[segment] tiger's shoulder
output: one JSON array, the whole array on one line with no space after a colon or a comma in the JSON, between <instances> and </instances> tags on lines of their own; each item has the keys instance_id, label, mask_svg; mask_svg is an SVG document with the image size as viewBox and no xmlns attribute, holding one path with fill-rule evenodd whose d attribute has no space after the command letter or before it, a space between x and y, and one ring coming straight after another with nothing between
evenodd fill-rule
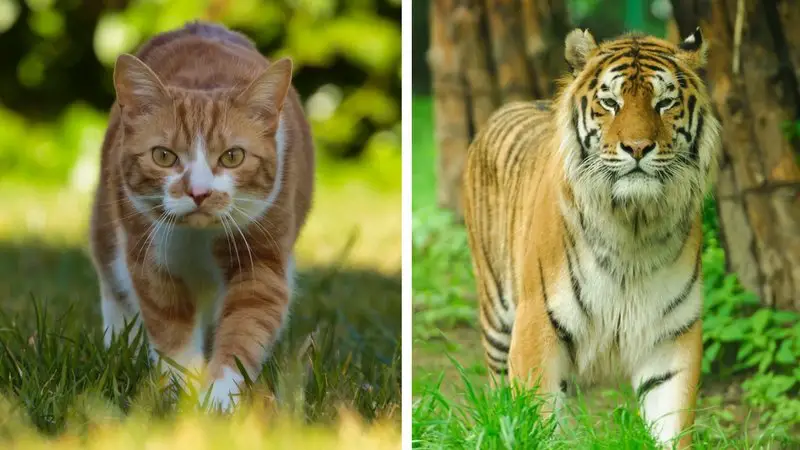
<instances>
[{"instance_id":1,"label":"tiger's shoulder","mask_svg":"<svg viewBox=\"0 0 800 450\"><path fill-rule=\"evenodd\" d=\"M511 171L516 172L520 167L525 166L542 155L551 153L551 141L556 129L556 115L553 102L549 100L537 100L535 101L519 101L508 103L496 110L478 131L470 147L467 170L474 169L476 164L485 169L497 171L500 178Z\"/></svg>"}]
</instances>

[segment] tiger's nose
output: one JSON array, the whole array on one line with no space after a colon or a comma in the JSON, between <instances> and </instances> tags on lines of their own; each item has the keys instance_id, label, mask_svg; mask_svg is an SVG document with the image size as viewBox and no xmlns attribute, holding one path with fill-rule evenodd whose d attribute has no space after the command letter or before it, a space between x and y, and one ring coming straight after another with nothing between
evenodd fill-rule
<instances>
[{"instance_id":1,"label":"tiger's nose","mask_svg":"<svg viewBox=\"0 0 800 450\"><path fill-rule=\"evenodd\" d=\"M654 141L643 139L641 140L637 140L622 142L620 145L622 150L632 155L634 159L639 160L643 158L647 154L657 147Z\"/></svg>"}]
</instances>

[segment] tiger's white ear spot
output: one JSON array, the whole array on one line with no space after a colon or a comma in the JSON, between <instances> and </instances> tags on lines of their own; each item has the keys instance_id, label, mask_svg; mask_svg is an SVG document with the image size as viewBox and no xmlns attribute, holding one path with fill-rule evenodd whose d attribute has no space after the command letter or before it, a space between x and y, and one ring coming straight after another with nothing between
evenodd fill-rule
<instances>
[{"instance_id":1,"label":"tiger's white ear spot","mask_svg":"<svg viewBox=\"0 0 800 450\"><path fill-rule=\"evenodd\" d=\"M596 41L588 30L575 29L568 34L565 40L565 58L570 67L571 71L576 74L582 70L591 55L597 47Z\"/></svg>"},{"instance_id":2,"label":"tiger's white ear spot","mask_svg":"<svg viewBox=\"0 0 800 450\"><path fill-rule=\"evenodd\" d=\"M708 43L704 38L699 27L679 45L679 55L683 58L695 69L704 67L707 61Z\"/></svg>"}]
</instances>

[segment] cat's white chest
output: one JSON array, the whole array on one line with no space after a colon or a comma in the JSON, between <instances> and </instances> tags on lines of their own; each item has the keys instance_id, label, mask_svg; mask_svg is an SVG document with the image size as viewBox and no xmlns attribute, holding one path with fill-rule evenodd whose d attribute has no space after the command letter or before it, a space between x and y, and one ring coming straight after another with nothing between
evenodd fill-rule
<instances>
[{"instance_id":1,"label":"cat's white chest","mask_svg":"<svg viewBox=\"0 0 800 450\"><path fill-rule=\"evenodd\" d=\"M156 255L156 262L172 276L183 282L189 291L195 304L204 309L217 302L224 293L224 280L222 269L213 254L214 239L219 235L217 231L200 230L199 229L175 229L166 236L160 236L155 245Z\"/></svg>"}]
</instances>

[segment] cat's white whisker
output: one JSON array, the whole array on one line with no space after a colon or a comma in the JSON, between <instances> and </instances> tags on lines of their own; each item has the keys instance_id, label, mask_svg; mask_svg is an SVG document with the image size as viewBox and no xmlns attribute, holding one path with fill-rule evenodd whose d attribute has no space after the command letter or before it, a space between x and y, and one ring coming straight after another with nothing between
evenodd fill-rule
<instances>
[{"instance_id":1,"label":"cat's white whisker","mask_svg":"<svg viewBox=\"0 0 800 450\"><path fill-rule=\"evenodd\" d=\"M272 235L263 225L259 224L257 219L253 218L244 211L232 204L233 211L237 212L243 215L250 221L248 225L252 225L257 227L267 239L271 241L271 244L278 248L278 244ZM269 223L269 220L265 217L261 218Z\"/></svg>"}]
</instances>

